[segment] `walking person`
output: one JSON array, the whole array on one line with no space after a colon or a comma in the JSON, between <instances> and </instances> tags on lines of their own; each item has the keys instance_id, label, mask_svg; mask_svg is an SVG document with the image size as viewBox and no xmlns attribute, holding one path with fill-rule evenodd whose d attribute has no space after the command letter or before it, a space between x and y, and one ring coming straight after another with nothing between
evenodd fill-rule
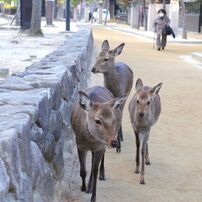
<instances>
[{"instance_id":1,"label":"walking person","mask_svg":"<svg viewBox=\"0 0 202 202\"><path fill-rule=\"evenodd\" d=\"M155 31L157 36L156 39L156 46L158 51L162 50L160 49L164 50L167 42L167 36L165 30L165 26L169 26L170 24L170 20L166 14L166 11L164 9L160 9L158 12L158 16L154 19L153 25L154 31Z\"/></svg>"}]
</instances>

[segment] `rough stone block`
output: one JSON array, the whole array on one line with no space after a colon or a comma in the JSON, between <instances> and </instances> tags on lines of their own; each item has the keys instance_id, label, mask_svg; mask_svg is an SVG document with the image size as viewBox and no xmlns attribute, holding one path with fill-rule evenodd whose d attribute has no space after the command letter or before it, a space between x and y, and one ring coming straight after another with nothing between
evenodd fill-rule
<instances>
[{"instance_id":1,"label":"rough stone block","mask_svg":"<svg viewBox=\"0 0 202 202\"><path fill-rule=\"evenodd\" d=\"M49 122L49 133L53 135L55 137L55 141L58 141L61 135L61 130L63 122L63 118L60 112L61 111L56 111L52 110L50 115Z\"/></svg>"},{"instance_id":2,"label":"rough stone block","mask_svg":"<svg viewBox=\"0 0 202 202\"><path fill-rule=\"evenodd\" d=\"M10 129L0 133L0 157L3 161L7 171L7 174L10 179L8 190L10 192L14 195L15 195L15 198L18 199L21 193L21 174L22 170L21 167L21 163L20 152L18 142L17 131L14 129Z\"/></svg>"},{"instance_id":3,"label":"rough stone block","mask_svg":"<svg viewBox=\"0 0 202 202\"><path fill-rule=\"evenodd\" d=\"M39 128L36 124L34 124L31 129L31 140L35 142L39 147L43 155L44 152L45 146L46 137L46 133L41 129L43 128Z\"/></svg>"},{"instance_id":4,"label":"rough stone block","mask_svg":"<svg viewBox=\"0 0 202 202\"><path fill-rule=\"evenodd\" d=\"M35 88L31 85L26 83L23 79L24 78L21 78L16 76L12 76L7 78L0 84L0 88L3 88L11 90L28 90L33 89Z\"/></svg>"},{"instance_id":5,"label":"rough stone block","mask_svg":"<svg viewBox=\"0 0 202 202\"><path fill-rule=\"evenodd\" d=\"M53 135L49 134L47 134L46 139L45 145L44 156L47 161L50 162L53 160L54 153L55 151L55 139Z\"/></svg>"},{"instance_id":6,"label":"rough stone block","mask_svg":"<svg viewBox=\"0 0 202 202\"><path fill-rule=\"evenodd\" d=\"M10 178L8 175L6 168L6 166L2 159L0 159L0 201L1 201L5 198L8 193L9 190Z\"/></svg>"},{"instance_id":7,"label":"rough stone block","mask_svg":"<svg viewBox=\"0 0 202 202\"><path fill-rule=\"evenodd\" d=\"M65 174L63 173L64 169L64 165L63 150L63 146L64 142L62 136L56 145L53 161L53 166L55 170L57 175L56 174L57 178L60 178Z\"/></svg>"}]
</instances>

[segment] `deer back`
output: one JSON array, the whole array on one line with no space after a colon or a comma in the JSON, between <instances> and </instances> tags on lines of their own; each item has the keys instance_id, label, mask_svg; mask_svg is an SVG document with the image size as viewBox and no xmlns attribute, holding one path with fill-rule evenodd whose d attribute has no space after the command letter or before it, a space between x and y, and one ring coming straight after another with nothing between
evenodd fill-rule
<instances>
[{"instance_id":1,"label":"deer back","mask_svg":"<svg viewBox=\"0 0 202 202\"><path fill-rule=\"evenodd\" d=\"M104 84L107 89L111 91L115 98L116 97L117 97L125 95L129 95L132 88L133 82L133 73L129 66L124 63L120 62L116 62L114 69L115 68L114 72L108 72L104 74Z\"/></svg>"}]
</instances>

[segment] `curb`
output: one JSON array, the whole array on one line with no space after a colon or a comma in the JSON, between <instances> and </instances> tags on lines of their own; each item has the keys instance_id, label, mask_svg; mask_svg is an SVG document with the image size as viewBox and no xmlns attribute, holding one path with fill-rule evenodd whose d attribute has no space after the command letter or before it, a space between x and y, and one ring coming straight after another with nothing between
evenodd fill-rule
<instances>
[{"instance_id":1,"label":"curb","mask_svg":"<svg viewBox=\"0 0 202 202\"><path fill-rule=\"evenodd\" d=\"M193 52L192 54L192 58L197 60L202 63L202 52L198 53L200 52Z\"/></svg>"},{"instance_id":2,"label":"curb","mask_svg":"<svg viewBox=\"0 0 202 202\"><path fill-rule=\"evenodd\" d=\"M154 38L153 36L147 35L142 32L130 30L124 30L120 28L114 27L107 27L110 29L122 32L136 35L146 38L151 39L153 40ZM172 40L168 39L168 42L171 43L187 44L202 44L202 40L197 40L187 39L189 40L182 39L178 40L180 39L174 39Z\"/></svg>"}]
</instances>

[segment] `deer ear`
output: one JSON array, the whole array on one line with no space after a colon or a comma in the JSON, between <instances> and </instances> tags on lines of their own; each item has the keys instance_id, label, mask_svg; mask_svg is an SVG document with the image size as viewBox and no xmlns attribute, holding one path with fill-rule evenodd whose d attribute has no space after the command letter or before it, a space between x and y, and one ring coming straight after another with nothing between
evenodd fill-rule
<instances>
[{"instance_id":1,"label":"deer ear","mask_svg":"<svg viewBox=\"0 0 202 202\"><path fill-rule=\"evenodd\" d=\"M102 44L102 51L106 52L109 51L110 47L109 46L108 40L104 40Z\"/></svg>"},{"instance_id":2,"label":"deer ear","mask_svg":"<svg viewBox=\"0 0 202 202\"><path fill-rule=\"evenodd\" d=\"M154 87L150 89L150 93L153 95L158 94L160 90L163 83L160 83Z\"/></svg>"},{"instance_id":3,"label":"deer ear","mask_svg":"<svg viewBox=\"0 0 202 202\"><path fill-rule=\"evenodd\" d=\"M125 43L120 44L118 47L117 47L111 51L111 53L114 57L120 55L122 52L123 48L125 45Z\"/></svg>"},{"instance_id":4,"label":"deer ear","mask_svg":"<svg viewBox=\"0 0 202 202\"><path fill-rule=\"evenodd\" d=\"M143 88L143 83L141 79L139 78L136 82L136 91L137 91Z\"/></svg>"},{"instance_id":5,"label":"deer ear","mask_svg":"<svg viewBox=\"0 0 202 202\"><path fill-rule=\"evenodd\" d=\"M87 96L89 95L87 95L82 91L77 92L79 93L79 103L82 109L86 110L87 111L91 109L92 107L92 103L89 97Z\"/></svg>"},{"instance_id":6,"label":"deer ear","mask_svg":"<svg viewBox=\"0 0 202 202\"><path fill-rule=\"evenodd\" d=\"M112 107L114 110L119 108L123 108L124 105L128 97L129 96L121 96L123 97L119 97L115 99L113 99L112 106Z\"/></svg>"}]
</instances>

